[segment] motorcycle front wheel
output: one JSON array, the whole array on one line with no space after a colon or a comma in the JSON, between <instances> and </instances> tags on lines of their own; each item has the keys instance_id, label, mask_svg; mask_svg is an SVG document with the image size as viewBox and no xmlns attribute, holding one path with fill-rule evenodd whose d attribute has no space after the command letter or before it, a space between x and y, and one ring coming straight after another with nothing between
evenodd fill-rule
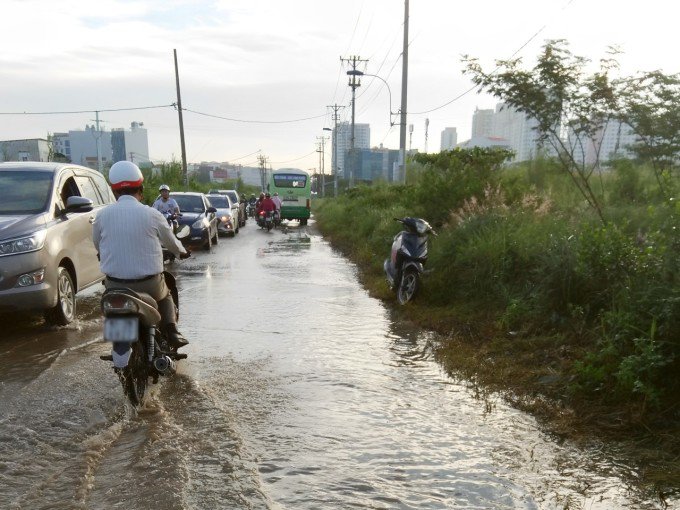
<instances>
[{"instance_id":1,"label":"motorcycle front wheel","mask_svg":"<svg viewBox=\"0 0 680 510\"><path fill-rule=\"evenodd\" d=\"M397 297L399 304L404 305L414 299L418 292L420 285L420 275L415 269L409 268L404 271L397 291Z\"/></svg>"},{"instance_id":2,"label":"motorcycle front wheel","mask_svg":"<svg viewBox=\"0 0 680 510\"><path fill-rule=\"evenodd\" d=\"M145 353L141 342L132 343L132 353L128 365L122 369L116 369L123 388L124 393L132 405L136 406L140 405L143 399L147 385L149 374L149 370L145 358Z\"/></svg>"}]
</instances>

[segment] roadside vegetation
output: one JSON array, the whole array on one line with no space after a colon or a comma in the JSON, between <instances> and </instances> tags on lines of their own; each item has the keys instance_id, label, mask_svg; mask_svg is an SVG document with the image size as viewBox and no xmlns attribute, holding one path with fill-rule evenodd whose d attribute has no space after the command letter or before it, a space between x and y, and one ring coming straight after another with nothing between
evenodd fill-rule
<instances>
[{"instance_id":1,"label":"roadside vegetation","mask_svg":"<svg viewBox=\"0 0 680 510\"><path fill-rule=\"evenodd\" d=\"M632 79L611 80L609 72L616 67L611 59L595 75L584 74L585 61L571 55L562 40L548 43L533 70L521 70L519 61L499 62L499 71L486 75L473 59L468 59L472 80L511 106L538 119L537 132L556 155L509 166L507 151L479 148L415 155L408 166L407 185L372 184L353 188L336 199L316 200L314 214L322 234L359 265L364 283L374 295L395 303L382 275L382 263L400 226L393 217L416 216L428 219L439 235L431 240L428 268L417 302L399 309L412 320L441 334L445 340L435 348L437 356L450 372L504 391L515 403L551 421L552 430L570 436L594 432L618 438L637 438L648 451L644 456L652 463L655 455L665 455L665 473L650 467L646 477L671 477L679 487L680 423L680 212L677 162L680 155L680 78L651 73ZM586 163L577 150L609 119L631 123L639 137L633 158ZM557 125L566 126L574 136L558 138Z\"/></svg>"}]
</instances>

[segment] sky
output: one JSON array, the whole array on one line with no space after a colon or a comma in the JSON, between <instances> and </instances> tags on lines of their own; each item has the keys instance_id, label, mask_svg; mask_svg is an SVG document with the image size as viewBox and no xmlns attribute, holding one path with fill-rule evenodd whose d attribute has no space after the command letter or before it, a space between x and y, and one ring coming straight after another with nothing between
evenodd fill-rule
<instances>
[{"instance_id":1,"label":"sky","mask_svg":"<svg viewBox=\"0 0 680 510\"><path fill-rule=\"evenodd\" d=\"M272 168L292 167L310 170L321 167L319 144L324 136L325 171L329 173L331 148L328 128L333 128L331 105L339 105L339 121L351 121L351 91L346 73L350 67L340 59L356 56L364 60L357 69L380 78L364 76L356 93L355 122L371 124L371 145L399 149L399 111L401 100L404 0L3 0L0 63L0 140L46 137L48 133L82 129L93 122L98 109L103 129L129 128L132 121L143 122L148 131L149 157L155 161L181 160L178 112L171 105L177 101L173 50L177 50L187 162L218 161L257 167L259 154L265 157ZM520 57L529 67L547 39L567 39L572 52L597 63L613 44L623 52L618 58L623 75L659 69L667 73L680 72L674 38L680 6L668 1L625 2L610 0L531 0L499 1L410 0L407 105L407 149L438 153L442 129L456 126L459 142L469 138L474 108L493 108L498 100L474 89L469 77L463 74L462 54L479 58L484 70L493 71L495 60Z\"/></svg>"}]
</instances>

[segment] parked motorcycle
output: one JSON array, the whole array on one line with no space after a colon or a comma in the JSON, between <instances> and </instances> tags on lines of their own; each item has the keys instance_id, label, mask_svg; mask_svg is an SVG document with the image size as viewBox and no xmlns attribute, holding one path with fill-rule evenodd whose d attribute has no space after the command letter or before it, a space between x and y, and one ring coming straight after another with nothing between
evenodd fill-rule
<instances>
[{"instance_id":1,"label":"parked motorcycle","mask_svg":"<svg viewBox=\"0 0 680 510\"><path fill-rule=\"evenodd\" d=\"M391 248L391 256L384 261L384 270L390 288L396 291L398 302L403 305L413 300L419 291L421 275L425 272L424 266L428 255L428 234L437 235L431 227L425 220L418 218L406 217L401 219L393 218L403 224L404 229L395 236Z\"/></svg>"},{"instance_id":2,"label":"parked motorcycle","mask_svg":"<svg viewBox=\"0 0 680 510\"><path fill-rule=\"evenodd\" d=\"M137 406L142 402L150 377L153 384L157 383L159 377L173 374L176 369L176 361L188 357L170 346L160 326L161 318L156 303L150 295L136 292L128 288L109 288L102 294L101 305L104 316L104 341L112 343L112 351L110 356L101 356L101 359L113 362L113 367L121 382L124 393L133 405ZM170 290L176 307L179 307L178 295L175 279L169 272L163 272L166 283Z\"/></svg>"}]
</instances>

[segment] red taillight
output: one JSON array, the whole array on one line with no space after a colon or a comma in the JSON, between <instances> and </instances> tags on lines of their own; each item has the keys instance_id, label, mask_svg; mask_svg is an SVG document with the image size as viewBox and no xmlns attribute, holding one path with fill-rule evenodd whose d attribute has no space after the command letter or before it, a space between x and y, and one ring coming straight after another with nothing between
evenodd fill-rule
<instances>
[{"instance_id":1,"label":"red taillight","mask_svg":"<svg viewBox=\"0 0 680 510\"><path fill-rule=\"evenodd\" d=\"M259 215L264 217L265 216L265 212L264 211L260 211Z\"/></svg>"}]
</instances>

